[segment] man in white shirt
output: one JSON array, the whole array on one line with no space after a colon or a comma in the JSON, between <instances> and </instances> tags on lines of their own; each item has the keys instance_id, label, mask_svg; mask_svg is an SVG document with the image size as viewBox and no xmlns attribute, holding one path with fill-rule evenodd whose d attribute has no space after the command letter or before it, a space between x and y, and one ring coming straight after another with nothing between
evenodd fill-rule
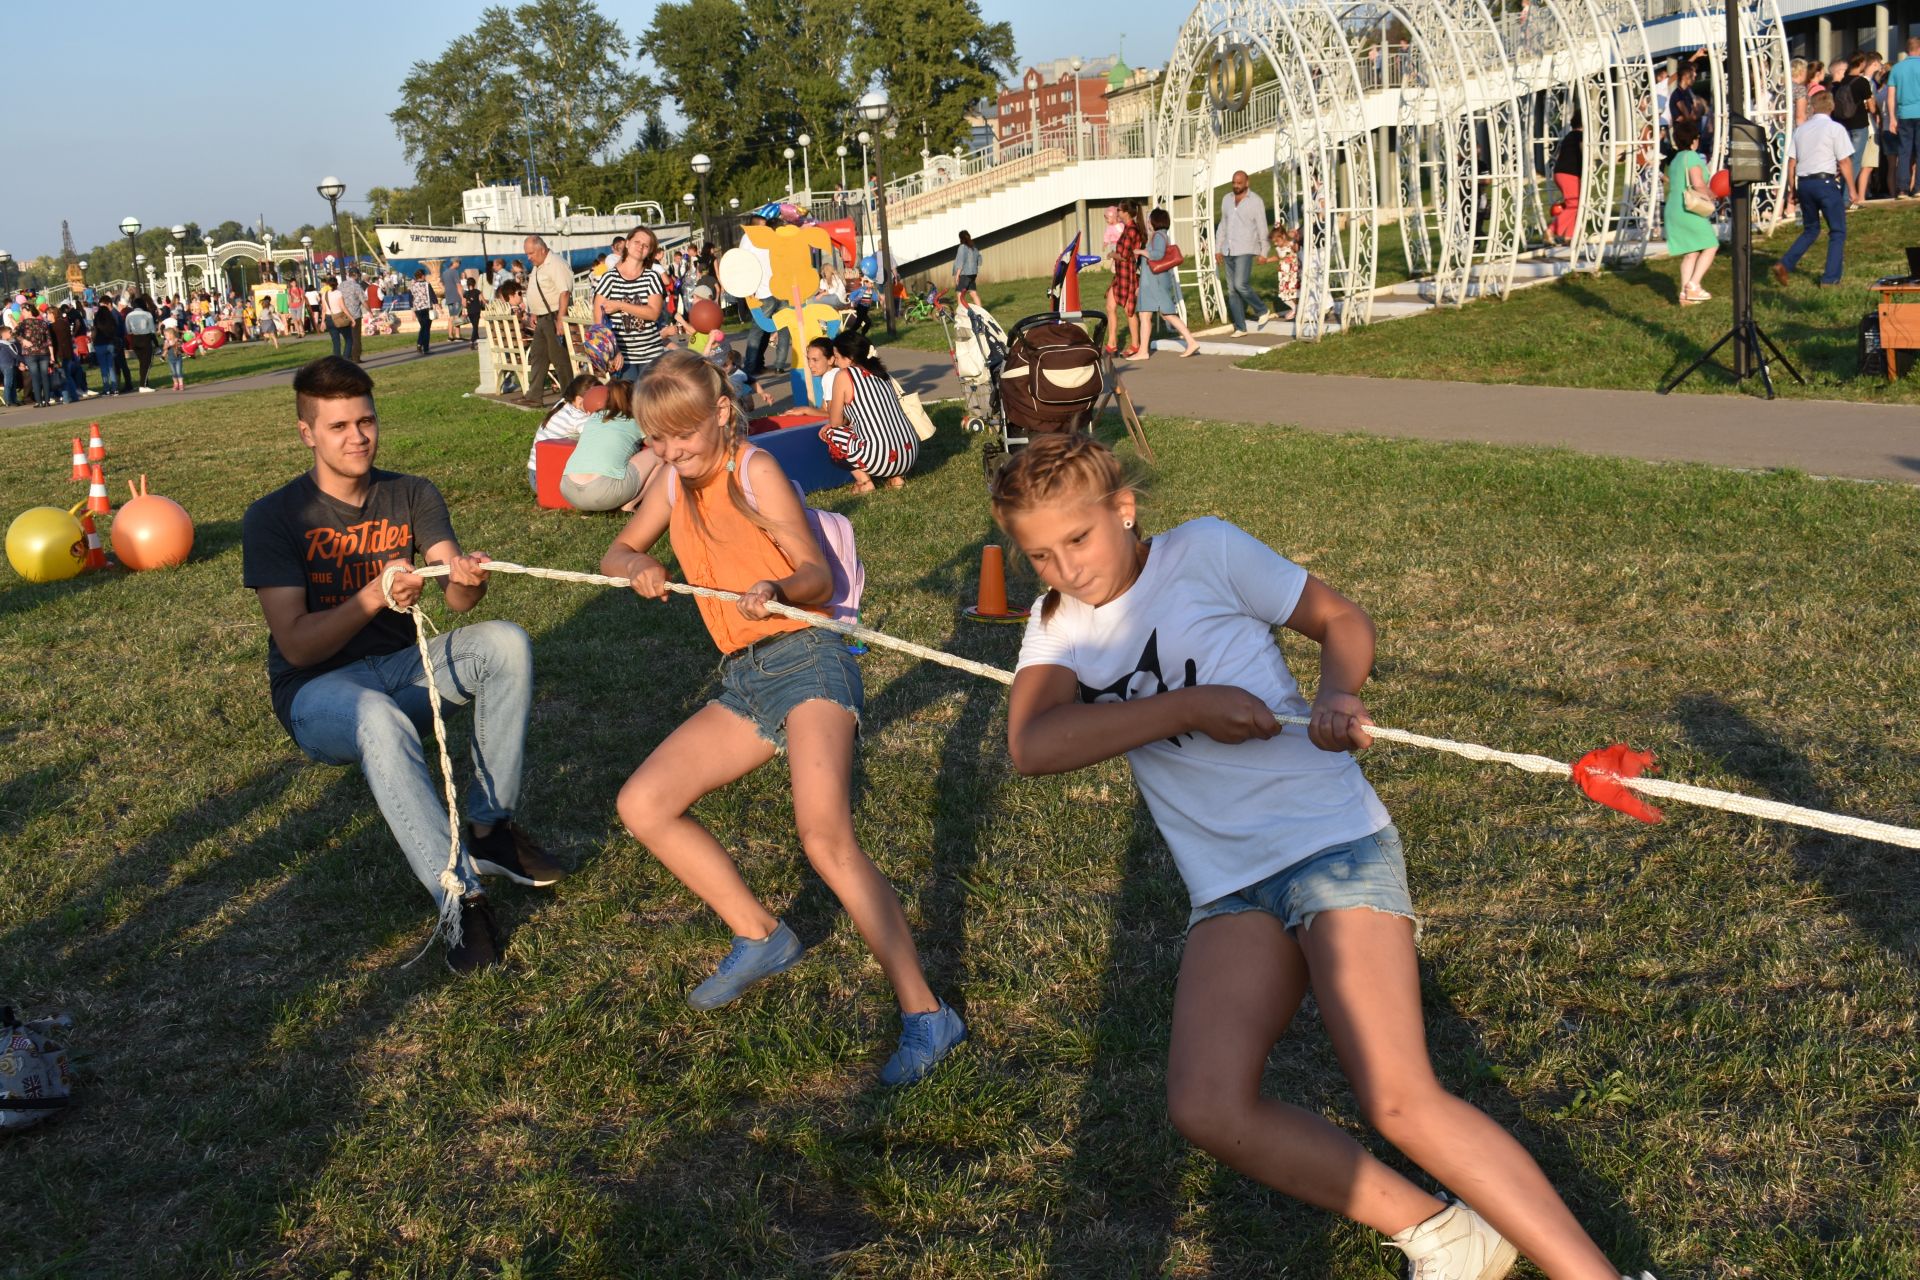
<instances>
[{"instance_id":1,"label":"man in white shirt","mask_svg":"<svg viewBox=\"0 0 1920 1280\"><path fill-rule=\"evenodd\" d=\"M1665 140L1672 123L1670 101L1672 86L1670 62L1662 60L1655 69L1653 85L1653 95L1658 117L1658 128L1661 141Z\"/></svg>"},{"instance_id":2,"label":"man in white shirt","mask_svg":"<svg viewBox=\"0 0 1920 1280\"><path fill-rule=\"evenodd\" d=\"M1224 204L1223 214L1216 230L1215 258L1224 264L1226 272L1226 300L1234 331L1245 333L1249 316L1264 320L1271 314L1251 285L1251 274L1254 258L1267 249L1269 229L1264 203L1259 196L1251 192L1248 173L1237 170L1231 177L1232 189Z\"/></svg>"},{"instance_id":3,"label":"man in white shirt","mask_svg":"<svg viewBox=\"0 0 1920 1280\"><path fill-rule=\"evenodd\" d=\"M564 359L557 329L570 305L573 275L565 260L550 251L544 239L538 236L528 236L522 247L533 268L527 280L524 302L534 324L534 337L528 353L528 381L520 402L531 405L544 405L548 370Z\"/></svg>"},{"instance_id":4,"label":"man in white shirt","mask_svg":"<svg viewBox=\"0 0 1920 1280\"><path fill-rule=\"evenodd\" d=\"M351 322L348 338L347 358L356 364L362 363L363 357L362 340L363 322L366 311L366 289L360 278L360 268L356 265L347 267L346 276L339 287L343 303Z\"/></svg>"},{"instance_id":5,"label":"man in white shirt","mask_svg":"<svg viewBox=\"0 0 1920 1280\"><path fill-rule=\"evenodd\" d=\"M1788 162L1787 185L1798 197L1804 224L1802 233L1772 269L1773 277L1783 286L1790 283L1792 271L1820 234L1820 218L1825 216L1828 234L1827 260L1820 285L1833 287L1841 282L1849 187L1852 181L1853 139L1847 128L1832 118L1833 100L1830 94L1822 92L1810 96L1807 120L1794 131Z\"/></svg>"}]
</instances>

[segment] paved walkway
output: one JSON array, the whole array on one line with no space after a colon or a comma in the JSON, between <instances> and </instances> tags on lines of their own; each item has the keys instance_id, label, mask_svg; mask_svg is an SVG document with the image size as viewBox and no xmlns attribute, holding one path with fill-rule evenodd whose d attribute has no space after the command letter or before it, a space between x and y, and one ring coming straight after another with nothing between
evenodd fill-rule
<instances>
[{"instance_id":1,"label":"paved walkway","mask_svg":"<svg viewBox=\"0 0 1920 1280\"><path fill-rule=\"evenodd\" d=\"M0 429L75 421L90 421L116 414L173 404L201 402L244 391L289 386L298 366L283 369L235 378L196 382L190 376L185 390L177 393L160 384L152 395L97 396L69 404L61 403L45 409L0 406ZM365 356L362 367L374 371L420 359L416 349L412 346ZM461 355L475 359L465 343L434 343L429 360L446 355ZM309 360L330 353L329 340L309 336L296 344L309 350ZM152 383L169 384L171 379L164 362L156 359ZM97 370L89 365L90 382L98 386Z\"/></svg>"},{"instance_id":2,"label":"paved walkway","mask_svg":"<svg viewBox=\"0 0 1920 1280\"><path fill-rule=\"evenodd\" d=\"M1326 433L1361 432L1393 437L1514 445L1561 446L1583 453L1761 469L1790 468L1825 476L1920 484L1920 414L1913 406L1885 406L1832 401L1766 400L1752 396L1571 389L1284 373L1236 369L1231 358L1200 355L1187 359L1157 353L1147 364L1123 366L1123 377L1152 436L1152 415L1293 426ZM908 389L959 395L945 356L895 350L883 353Z\"/></svg>"},{"instance_id":3,"label":"paved walkway","mask_svg":"<svg viewBox=\"0 0 1920 1280\"><path fill-rule=\"evenodd\" d=\"M1815 475L1920 484L1920 414L1913 407L1798 400L1765 401L1756 396L1700 395L1493 385L1251 371L1234 368L1234 357L1201 355L1186 360L1163 353L1122 373L1151 434L1153 415L1299 427L1314 431L1495 444L1561 446L1583 453L1761 469L1795 468ZM197 401L291 383L290 369L187 387L186 392L94 399L44 410L0 410L0 427L80 420L183 401ZM904 386L932 400L962 395L947 355L894 348L882 353ZM370 356L365 366L374 370L419 360L412 348ZM463 344L436 344L432 357L473 358ZM765 383L784 405L784 378Z\"/></svg>"}]
</instances>

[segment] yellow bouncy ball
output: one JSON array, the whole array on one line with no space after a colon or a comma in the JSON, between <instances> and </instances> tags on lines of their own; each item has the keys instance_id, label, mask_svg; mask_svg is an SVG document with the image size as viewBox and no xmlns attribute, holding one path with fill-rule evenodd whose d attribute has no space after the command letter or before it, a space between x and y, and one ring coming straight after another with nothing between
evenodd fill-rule
<instances>
[{"instance_id":1,"label":"yellow bouncy ball","mask_svg":"<svg viewBox=\"0 0 1920 1280\"><path fill-rule=\"evenodd\" d=\"M79 521L65 509L43 506L27 510L13 520L7 532L5 547L8 562L21 577L34 582L51 582L75 577L83 571L87 551L84 531Z\"/></svg>"}]
</instances>

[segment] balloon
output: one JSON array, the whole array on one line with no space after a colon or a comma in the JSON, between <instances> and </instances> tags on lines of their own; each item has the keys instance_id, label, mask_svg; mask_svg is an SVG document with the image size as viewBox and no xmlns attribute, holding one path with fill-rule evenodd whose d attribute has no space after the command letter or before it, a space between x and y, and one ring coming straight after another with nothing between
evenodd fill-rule
<instances>
[{"instance_id":1,"label":"balloon","mask_svg":"<svg viewBox=\"0 0 1920 1280\"><path fill-rule=\"evenodd\" d=\"M193 522L185 510L171 499L145 492L145 479L143 475L140 490L129 484L134 496L114 515L111 536L114 551L123 564L136 571L175 566L183 563L191 552L194 534Z\"/></svg>"},{"instance_id":2,"label":"balloon","mask_svg":"<svg viewBox=\"0 0 1920 1280\"><path fill-rule=\"evenodd\" d=\"M722 288L729 294L738 297L758 296L767 281L767 273L760 258L749 249L735 247L722 254L717 267L717 275Z\"/></svg>"},{"instance_id":3,"label":"balloon","mask_svg":"<svg viewBox=\"0 0 1920 1280\"><path fill-rule=\"evenodd\" d=\"M209 350L217 349L227 342L228 335L226 330L217 326L210 326L201 333L201 343L203 348Z\"/></svg>"},{"instance_id":4,"label":"balloon","mask_svg":"<svg viewBox=\"0 0 1920 1280\"><path fill-rule=\"evenodd\" d=\"M709 299L701 299L693 303L688 312L689 323L695 332L705 334L724 327L724 313L717 303Z\"/></svg>"},{"instance_id":5,"label":"balloon","mask_svg":"<svg viewBox=\"0 0 1920 1280\"><path fill-rule=\"evenodd\" d=\"M201 345L197 336L189 336L181 342L181 349L184 355L191 357L200 353Z\"/></svg>"},{"instance_id":6,"label":"balloon","mask_svg":"<svg viewBox=\"0 0 1920 1280\"><path fill-rule=\"evenodd\" d=\"M1731 194L1731 181L1729 171L1724 169L1712 175L1709 184L1710 191L1716 199L1728 199Z\"/></svg>"},{"instance_id":7,"label":"balloon","mask_svg":"<svg viewBox=\"0 0 1920 1280\"><path fill-rule=\"evenodd\" d=\"M80 522L65 509L44 506L26 510L11 523L6 536L5 547L7 559L17 573L28 581L46 583L75 577L84 569L86 554L86 538Z\"/></svg>"},{"instance_id":8,"label":"balloon","mask_svg":"<svg viewBox=\"0 0 1920 1280\"><path fill-rule=\"evenodd\" d=\"M861 273L871 278L877 276L879 260L876 254L868 254L860 259L859 266Z\"/></svg>"}]
</instances>

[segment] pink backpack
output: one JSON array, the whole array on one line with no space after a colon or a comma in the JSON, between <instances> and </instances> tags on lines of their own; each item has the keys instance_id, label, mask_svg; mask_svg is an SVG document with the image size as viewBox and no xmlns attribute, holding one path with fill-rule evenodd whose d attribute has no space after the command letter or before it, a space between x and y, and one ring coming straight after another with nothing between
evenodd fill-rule
<instances>
[{"instance_id":1,"label":"pink backpack","mask_svg":"<svg viewBox=\"0 0 1920 1280\"><path fill-rule=\"evenodd\" d=\"M859 558L851 523L842 513L816 510L806 503L805 494L797 482L791 482L801 503L810 531L822 550L832 577L832 594L824 607L827 615L837 621L857 622L865 580L864 567ZM742 454L739 474L741 486L748 503L758 510L758 504L753 491L749 463L759 449L749 444ZM678 473L668 467L667 483L669 508L678 500Z\"/></svg>"}]
</instances>

